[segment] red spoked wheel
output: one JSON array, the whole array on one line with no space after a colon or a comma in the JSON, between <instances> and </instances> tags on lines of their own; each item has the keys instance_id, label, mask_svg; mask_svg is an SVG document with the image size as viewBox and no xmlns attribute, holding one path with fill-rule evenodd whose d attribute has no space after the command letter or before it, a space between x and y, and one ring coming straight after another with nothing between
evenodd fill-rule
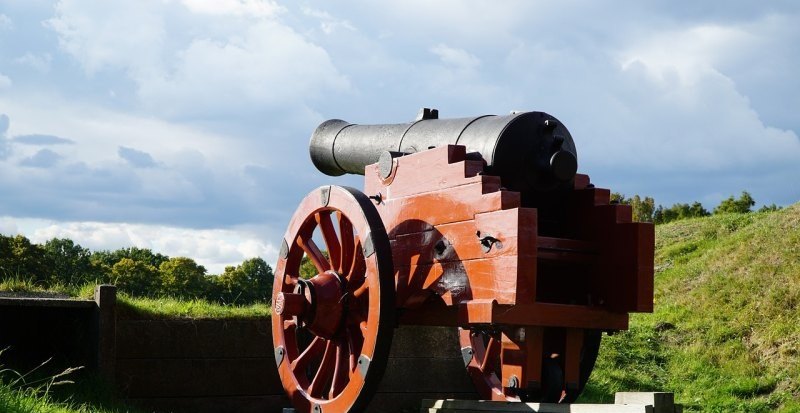
<instances>
[{"instance_id":1,"label":"red spoked wheel","mask_svg":"<svg viewBox=\"0 0 800 413\"><path fill-rule=\"evenodd\" d=\"M283 386L298 412L332 413L361 411L365 408L384 372L393 333L395 316L393 268L388 238L380 216L369 198L354 188L325 186L311 192L303 200L294 215L285 236L275 273L272 325L276 361ZM309 279L300 278L300 270L304 255L314 265L317 274ZM328 254L323 253L317 243L324 243Z\"/></svg>"},{"instance_id":2,"label":"red spoked wheel","mask_svg":"<svg viewBox=\"0 0 800 413\"><path fill-rule=\"evenodd\" d=\"M545 351L541 365L541 387L534 389L518 389L514 395L505 394L501 380L501 334L500 330L484 329L467 329L459 328L459 340L466 367L481 398L488 400L499 400L556 403L573 403L583 390L593 369L599 350L602 333L598 330L584 330L583 343L580 354L580 371L577 389L566 389L564 385L564 374L560 351Z\"/></svg>"}]
</instances>

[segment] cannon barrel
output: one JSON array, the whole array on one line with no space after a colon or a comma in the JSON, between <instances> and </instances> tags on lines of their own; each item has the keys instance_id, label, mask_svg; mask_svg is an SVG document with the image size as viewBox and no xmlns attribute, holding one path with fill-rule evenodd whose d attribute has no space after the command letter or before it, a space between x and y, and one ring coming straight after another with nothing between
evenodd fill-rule
<instances>
[{"instance_id":1,"label":"cannon barrel","mask_svg":"<svg viewBox=\"0 0 800 413\"><path fill-rule=\"evenodd\" d=\"M504 116L488 115L464 118L438 119L438 110L423 109L414 122L398 124L366 125L355 125L339 119L328 120L319 125L312 135L310 143L310 155L313 163L323 173L334 176L350 173L363 175L365 166L377 162L387 152L393 155L413 153L444 145L463 145L472 156L482 158L486 163L486 173L500 176L504 187L522 192L547 190L571 185L577 170L577 152L572 138L565 126L552 116L543 112L519 112Z\"/></svg>"}]
</instances>

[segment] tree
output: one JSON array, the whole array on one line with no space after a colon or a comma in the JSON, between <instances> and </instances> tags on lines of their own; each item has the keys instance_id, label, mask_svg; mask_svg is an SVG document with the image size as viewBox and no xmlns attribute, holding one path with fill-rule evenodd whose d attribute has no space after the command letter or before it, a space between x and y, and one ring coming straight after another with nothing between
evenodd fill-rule
<instances>
[{"instance_id":1,"label":"tree","mask_svg":"<svg viewBox=\"0 0 800 413\"><path fill-rule=\"evenodd\" d=\"M239 268L244 274L249 283L252 287L252 292L253 301L263 301L268 300L271 296L274 278L273 270L263 259L256 257L244 261Z\"/></svg>"},{"instance_id":2,"label":"tree","mask_svg":"<svg viewBox=\"0 0 800 413\"><path fill-rule=\"evenodd\" d=\"M161 280L163 293L176 297L189 298L195 298L204 296L207 289L207 282L205 276L206 270L203 266L199 265L192 259L184 257L176 257L162 263L159 268L159 272Z\"/></svg>"},{"instance_id":3,"label":"tree","mask_svg":"<svg viewBox=\"0 0 800 413\"><path fill-rule=\"evenodd\" d=\"M773 212L781 209L783 208L773 203L770 205L763 205L759 210L758 208L758 212Z\"/></svg>"},{"instance_id":4,"label":"tree","mask_svg":"<svg viewBox=\"0 0 800 413\"><path fill-rule=\"evenodd\" d=\"M299 273L300 278L309 279L315 276L319 273L313 262L305 254L301 260L301 264L299 269L300 275ZM327 250L320 251L326 259L329 258Z\"/></svg>"},{"instance_id":5,"label":"tree","mask_svg":"<svg viewBox=\"0 0 800 413\"><path fill-rule=\"evenodd\" d=\"M695 202L691 204L679 203L673 204L670 208L665 208L660 205L656 209L653 214L653 222L660 224L682 219L701 217L711 215L700 202Z\"/></svg>"},{"instance_id":6,"label":"tree","mask_svg":"<svg viewBox=\"0 0 800 413\"><path fill-rule=\"evenodd\" d=\"M733 195L721 202L714 210L714 214L729 213L746 213L751 212L751 208L755 205L755 201L747 191L743 191L739 198L735 199Z\"/></svg>"},{"instance_id":7,"label":"tree","mask_svg":"<svg viewBox=\"0 0 800 413\"><path fill-rule=\"evenodd\" d=\"M47 284L50 271L50 264L46 256L44 249L39 245L31 243L29 239L21 235L10 237L0 235L0 275L7 277L20 277Z\"/></svg>"},{"instance_id":8,"label":"tree","mask_svg":"<svg viewBox=\"0 0 800 413\"><path fill-rule=\"evenodd\" d=\"M99 274L96 268L90 260L91 252L70 240L65 238L53 238L45 243L43 246L46 258L51 266L49 272L49 280L53 283L62 283L66 285L81 285L96 279Z\"/></svg>"},{"instance_id":9,"label":"tree","mask_svg":"<svg viewBox=\"0 0 800 413\"><path fill-rule=\"evenodd\" d=\"M244 261L241 265L235 267L231 266L226 267L224 273L219 276L218 281L221 288L221 299L227 303L237 303L246 304L258 302L263 302L270 299L274 275L271 267L262 258L253 258Z\"/></svg>"},{"instance_id":10,"label":"tree","mask_svg":"<svg viewBox=\"0 0 800 413\"><path fill-rule=\"evenodd\" d=\"M111 282L117 286L122 291L134 296L153 296L158 294L161 289L161 283L158 270L152 265L139 261L135 261L129 258L123 258L113 265L111 272Z\"/></svg>"},{"instance_id":11,"label":"tree","mask_svg":"<svg viewBox=\"0 0 800 413\"><path fill-rule=\"evenodd\" d=\"M161 264L169 260L169 257L159 253L153 253L152 250L145 248L129 247L120 249L113 251L97 251L92 254L92 261L109 269L120 260L123 258L127 258L159 268Z\"/></svg>"},{"instance_id":12,"label":"tree","mask_svg":"<svg viewBox=\"0 0 800 413\"><path fill-rule=\"evenodd\" d=\"M645 197L642 199L639 195L635 195L631 198L627 198L621 193L615 192L611 194L610 199L612 203L616 203L630 205L632 209L632 215L634 220L640 222L654 222L655 204L653 197Z\"/></svg>"},{"instance_id":13,"label":"tree","mask_svg":"<svg viewBox=\"0 0 800 413\"><path fill-rule=\"evenodd\" d=\"M629 201L633 211L633 220L640 222L653 222L653 216L655 208L654 198L650 197L646 197L642 200L639 195L633 195L635 196Z\"/></svg>"}]
</instances>

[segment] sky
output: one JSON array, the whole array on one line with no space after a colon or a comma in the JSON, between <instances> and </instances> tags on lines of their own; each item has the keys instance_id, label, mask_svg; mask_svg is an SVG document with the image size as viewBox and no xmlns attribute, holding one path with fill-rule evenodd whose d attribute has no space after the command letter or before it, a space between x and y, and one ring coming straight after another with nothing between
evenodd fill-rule
<instances>
[{"instance_id":1,"label":"sky","mask_svg":"<svg viewBox=\"0 0 800 413\"><path fill-rule=\"evenodd\" d=\"M711 1L707 2L641 1L340 1L334 2L235 0L0 0L0 234L22 234L36 242L65 236L92 250L139 246L173 256L191 256L213 273L257 255L274 264L283 232L300 199L323 183L363 187L362 176L327 177L316 170L308 157L308 138L319 123L334 117L361 124L410 122L421 107L439 108L441 118L508 113L513 110L537 110L554 115L569 128L578 149L579 172L589 174L595 184L621 193L653 196L657 204L700 201L709 209L726 197L748 190L759 204L787 205L800 201L800 2Z\"/></svg>"}]
</instances>

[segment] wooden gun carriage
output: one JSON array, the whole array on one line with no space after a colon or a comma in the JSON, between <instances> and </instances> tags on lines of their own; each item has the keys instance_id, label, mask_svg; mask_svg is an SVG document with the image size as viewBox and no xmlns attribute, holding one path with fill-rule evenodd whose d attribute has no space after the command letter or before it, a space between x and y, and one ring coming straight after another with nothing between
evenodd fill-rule
<instances>
[{"instance_id":1,"label":"wooden gun carriage","mask_svg":"<svg viewBox=\"0 0 800 413\"><path fill-rule=\"evenodd\" d=\"M570 133L556 118L539 111L455 119L438 119L438 111L424 109L413 123L390 125L353 125L337 119L322 123L313 134L309 150L316 168L329 175L364 174L364 191L338 186L324 186L309 193L299 205L284 236L275 273L272 323L276 361L284 388L298 411L331 413L363 410L374 392L385 368L394 328L402 323L458 327L464 363L482 399L572 402L584 388L597 356L602 332L628 329L628 312L652 312L654 233L653 224L632 222L631 206L610 203L610 190L594 187L587 175L577 174L577 153ZM314 264L317 274L307 280L299 276L304 256Z\"/></svg>"}]
</instances>

